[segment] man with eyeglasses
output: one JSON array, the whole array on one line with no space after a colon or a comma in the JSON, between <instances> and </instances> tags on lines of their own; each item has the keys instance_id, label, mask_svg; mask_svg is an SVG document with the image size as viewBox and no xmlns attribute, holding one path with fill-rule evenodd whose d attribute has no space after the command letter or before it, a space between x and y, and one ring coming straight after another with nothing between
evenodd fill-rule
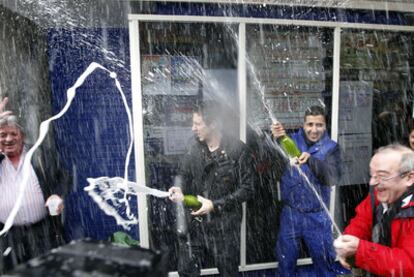
<instances>
[{"instance_id":1,"label":"man with eyeglasses","mask_svg":"<svg viewBox=\"0 0 414 277\"><path fill-rule=\"evenodd\" d=\"M371 192L356 209L356 215L345 229L344 234L337 238L334 243L341 264L347 268L356 267L369 272L370 276L414 276L414 183L414 152L407 147L399 144L393 144L378 149L370 163L370 184Z\"/></svg>"},{"instance_id":2,"label":"man with eyeglasses","mask_svg":"<svg viewBox=\"0 0 414 277\"><path fill-rule=\"evenodd\" d=\"M22 202L8 232L0 237L0 273L6 272L13 269L15 265L26 261L62 244L61 219L58 215L62 212L63 206L62 195L68 190L71 177L62 170L54 153L48 149L37 150L31 160L30 171L23 165L28 149L25 143L25 133L16 116L12 115L10 111L3 111L8 101L5 97L0 103L0 229L3 229L20 194L21 187L26 174L28 174L27 182L22 197ZM53 201L58 201L56 209L50 209ZM49 213L47 207L49 206Z\"/></svg>"}]
</instances>

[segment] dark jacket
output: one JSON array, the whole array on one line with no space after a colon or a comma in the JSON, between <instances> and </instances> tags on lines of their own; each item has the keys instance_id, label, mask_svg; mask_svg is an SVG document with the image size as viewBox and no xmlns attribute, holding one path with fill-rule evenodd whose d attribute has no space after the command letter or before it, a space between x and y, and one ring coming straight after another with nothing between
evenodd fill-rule
<instances>
[{"instance_id":1,"label":"dark jacket","mask_svg":"<svg viewBox=\"0 0 414 277\"><path fill-rule=\"evenodd\" d=\"M53 194L57 194L62 198L71 190L72 186L72 176L64 169L59 160L57 156L57 153L45 148L41 147L35 151L32 158L32 165L37 177L46 201L49 196Z\"/></svg>"},{"instance_id":2,"label":"dark jacket","mask_svg":"<svg viewBox=\"0 0 414 277\"><path fill-rule=\"evenodd\" d=\"M308 179L309 183L296 167L286 168L281 180L281 187L282 201L291 207L303 212L315 212L323 209L315 192L316 191L326 205L329 205L330 189L329 185L333 185L339 180L340 172L340 153L338 145L330 139L326 131L319 141L311 145L308 145L303 129L301 129L291 136L297 145L301 152L308 152L311 156L306 164L300 166L301 171ZM315 191L310 187L310 183L315 190Z\"/></svg>"},{"instance_id":3,"label":"dark jacket","mask_svg":"<svg viewBox=\"0 0 414 277\"><path fill-rule=\"evenodd\" d=\"M188 152L183 159L180 171L183 178L183 194L200 195L212 201L214 205L214 211L202 220L214 228L220 226L221 230L229 228L239 230L239 225L242 215L242 203L253 197L255 176L253 158L244 143L237 139L223 138L219 149L211 153L206 144L198 141L191 145Z\"/></svg>"}]
</instances>

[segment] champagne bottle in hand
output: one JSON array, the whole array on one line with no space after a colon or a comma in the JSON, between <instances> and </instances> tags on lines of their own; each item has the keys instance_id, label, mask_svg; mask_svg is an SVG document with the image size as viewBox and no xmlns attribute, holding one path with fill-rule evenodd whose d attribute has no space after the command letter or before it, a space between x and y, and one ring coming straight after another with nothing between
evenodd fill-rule
<instances>
[{"instance_id":1,"label":"champagne bottle in hand","mask_svg":"<svg viewBox=\"0 0 414 277\"><path fill-rule=\"evenodd\" d=\"M287 155L291 158L295 157L299 157L301 154L301 152L294 141L289 137L289 136L285 135L277 139L279 143L280 144Z\"/></svg>"},{"instance_id":2,"label":"champagne bottle in hand","mask_svg":"<svg viewBox=\"0 0 414 277\"><path fill-rule=\"evenodd\" d=\"M284 151L290 158L299 157L301 154L301 152L294 141L287 135L286 134L284 130L282 125L277 121L275 119L274 124L276 127L274 135L276 135L278 141Z\"/></svg>"},{"instance_id":3,"label":"champagne bottle in hand","mask_svg":"<svg viewBox=\"0 0 414 277\"><path fill-rule=\"evenodd\" d=\"M184 195L183 200L182 199L184 206L185 206L194 210L198 210L202 205L202 204L197 198L197 196L193 195ZM174 180L174 186L180 188L182 187L183 183L182 177L180 176L176 176ZM181 188L180 190L180 194L182 195Z\"/></svg>"},{"instance_id":4,"label":"champagne bottle in hand","mask_svg":"<svg viewBox=\"0 0 414 277\"><path fill-rule=\"evenodd\" d=\"M194 210L199 210L202 205L202 203L198 200L196 196L192 195L184 195L184 199L183 202L185 206Z\"/></svg>"}]
</instances>

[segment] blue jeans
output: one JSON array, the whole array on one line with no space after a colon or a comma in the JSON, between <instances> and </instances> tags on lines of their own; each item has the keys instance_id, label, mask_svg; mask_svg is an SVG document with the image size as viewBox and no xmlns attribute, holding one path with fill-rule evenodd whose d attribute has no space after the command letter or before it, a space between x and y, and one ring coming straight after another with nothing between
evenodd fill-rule
<instances>
[{"instance_id":1,"label":"blue jeans","mask_svg":"<svg viewBox=\"0 0 414 277\"><path fill-rule=\"evenodd\" d=\"M316 276L337 276L332 269L335 259L335 252L333 248L332 225L329 217L324 211L303 213L296 210L288 206L284 206L280 218L280 228L277 240L276 249L276 256L279 263L279 276L287 276L291 277L296 276L296 263L300 253L300 243L302 239L306 245L312 260Z\"/></svg>"}]
</instances>

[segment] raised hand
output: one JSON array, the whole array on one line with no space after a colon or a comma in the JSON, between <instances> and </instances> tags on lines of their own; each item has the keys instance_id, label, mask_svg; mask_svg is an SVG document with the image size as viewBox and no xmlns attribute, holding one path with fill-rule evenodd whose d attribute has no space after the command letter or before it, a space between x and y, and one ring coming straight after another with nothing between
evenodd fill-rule
<instances>
[{"instance_id":1,"label":"raised hand","mask_svg":"<svg viewBox=\"0 0 414 277\"><path fill-rule=\"evenodd\" d=\"M10 111L5 111L5 106L7 105L8 101L8 97L3 98L0 102L0 119L4 118L9 115L13 113Z\"/></svg>"},{"instance_id":2,"label":"raised hand","mask_svg":"<svg viewBox=\"0 0 414 277\"><path fill-rule=\"evenodd\" d=\"M271 125L271 129L273 137L277 139L278 138L283 136L287 134L286 133L283 126L280 122L276 121Z\"/></svg>"}]
</instances>

